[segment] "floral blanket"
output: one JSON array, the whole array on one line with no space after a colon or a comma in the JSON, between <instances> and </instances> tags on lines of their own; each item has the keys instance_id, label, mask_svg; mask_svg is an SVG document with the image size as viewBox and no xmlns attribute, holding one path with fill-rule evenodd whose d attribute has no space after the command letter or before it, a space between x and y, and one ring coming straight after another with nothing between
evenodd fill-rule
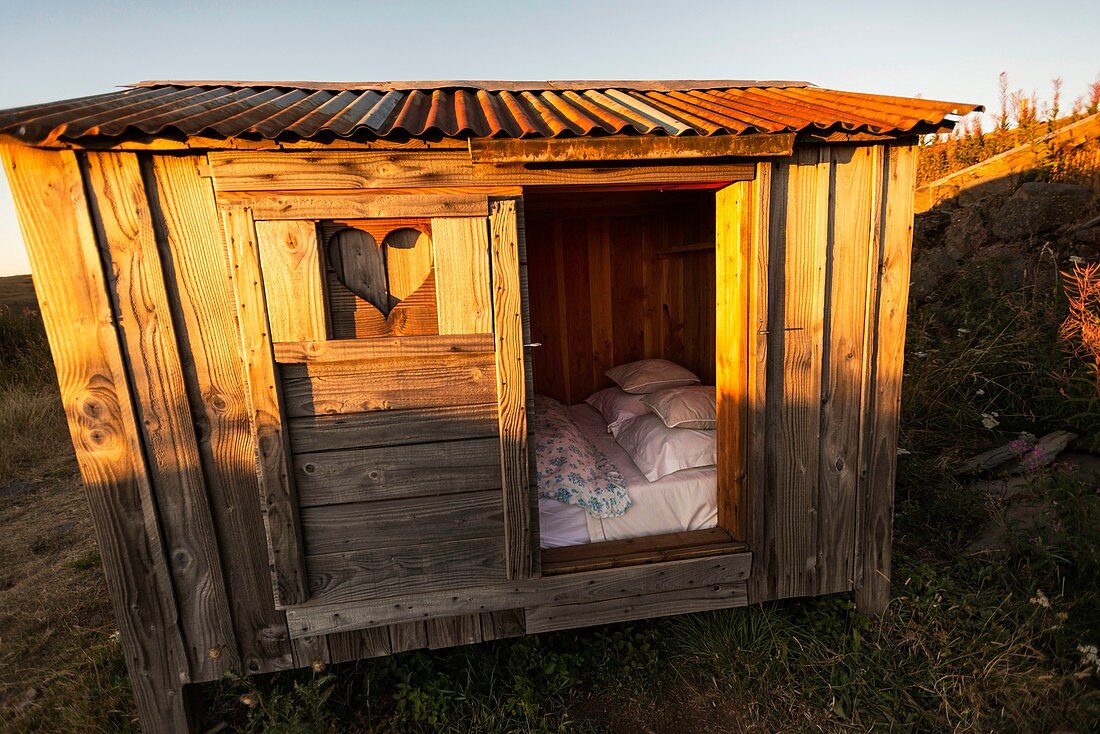
<instances>
[{"instance_id":1,"label":"floral blanket","mask_svg":"<svg viewBox=\"0 0 1100 734\"><path fill-rule=\"evenodd\" d=\"M602 518L622 516L632 504L627 492L625 479L609 460L584 437L561 403L549 397L536 395L533 401L532 419L535 436L537 478L540 496L583 507L593 517Z\"/></svg>"}]
</instances>

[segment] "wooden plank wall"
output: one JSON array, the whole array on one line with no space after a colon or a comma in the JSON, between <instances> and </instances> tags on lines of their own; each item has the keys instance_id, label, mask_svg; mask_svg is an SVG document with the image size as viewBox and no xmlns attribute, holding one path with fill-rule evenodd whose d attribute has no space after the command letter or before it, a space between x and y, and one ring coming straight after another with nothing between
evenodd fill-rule
<instances>
[{"instance_id":1,"label":"wooden plank wall","mask_svg":"<svg viewBox=\"0 0 1100 734\"><path fill-rule=\"evenodd\" d=\"M811 146L770 164L770 184L752 190L771 201L766 207L756 202L738 236L749 239L746 266L754 275L742 292L749 324L748 373L743 387L730 389L743 397L752 426L750 438L725 436L726 450L747 451L748 487L755 497L741 511L741 528L756 558L750 586L750 601L832 593L860 588L871 564L878 589L873 606L882 606L889 590L889 521L893 482L893 459L887 465L885 444L893 451L898 417L895 402L904 329L908 252L912 188L911 149L904 146Z\"/></svg>"},{"instance_id":2,"label":"wooden plank wall","mask_svg":"<svg viewBox=\"0 0 1100 734\"><path fill-rule=\"evenodd\" d=\"M603 374L615 365L650 357L664 357L696 372L705 384L713 384L715 373L714 249L706 249L672 254L666 251L677 246L714 242L714 193L702 191L545 194L526 197L532 340L543 345L534 352L534 390L570 404L581 402L595 391L611 384Z\"/></svg>"}]
</instances>

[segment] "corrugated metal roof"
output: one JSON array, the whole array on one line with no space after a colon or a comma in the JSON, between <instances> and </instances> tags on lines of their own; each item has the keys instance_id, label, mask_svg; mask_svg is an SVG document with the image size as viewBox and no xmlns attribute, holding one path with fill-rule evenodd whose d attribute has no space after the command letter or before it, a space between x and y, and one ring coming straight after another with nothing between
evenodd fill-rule
<instances>
[{"instance_id":1,"label":"corrugated metal roof","mask_svg":"<svg viewBox=\"0 0 1100 734\"><path fill-rule=\"evenodd\" d=\"M117 92L0 111L0 132L31 143L97 138L120 139L191 136L268 139L545 138L614 135L711 135L815 131L890 133L925 132L952 125L950 118L982 108L978 105L830 90L798 82L712 81L676 81L480 82L468 81L360 83L181 81L145 82Z\"/></svg>"}]
</instances>

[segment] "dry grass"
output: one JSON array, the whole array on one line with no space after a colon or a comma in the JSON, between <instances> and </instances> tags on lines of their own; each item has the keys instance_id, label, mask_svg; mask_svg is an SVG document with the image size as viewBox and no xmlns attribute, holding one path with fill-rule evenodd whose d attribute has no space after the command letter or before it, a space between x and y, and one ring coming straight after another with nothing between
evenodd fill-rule
<instances>
[{"instance_id":1,"label":"dry grass","mask_svg":"<svg viewBox=\"0 0 1100 734\"><path fill-rule=\"evenodd\" d=\"M128 725L133 715L111 611L94 536L65 423L29 276L0 279L0 410L0 586L0 729L66 731L116 731Z\"/></svg>"}]
</instances>

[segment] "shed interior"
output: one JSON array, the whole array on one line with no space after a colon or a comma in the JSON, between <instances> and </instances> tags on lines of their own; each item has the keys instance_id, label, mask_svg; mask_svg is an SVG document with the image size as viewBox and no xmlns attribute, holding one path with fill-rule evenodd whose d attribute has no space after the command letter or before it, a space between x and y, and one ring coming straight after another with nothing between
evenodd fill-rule
<instances>
[{"instance_id":1,"label":"shed interior","mask_svg":"<svg viewBox=\"0 0 1100 734\"><path fill-rule=\"evenodd\" d=\"M548 187L525 191L524 208L527 250L528 295L534 392L563 403L577 426L625 477L632 508L620 518L583 517L579 509L545 497L539 501L543 572L549 574L601 567L612 555L616 566L660 559L728 552L741 533L718 513L718 492L738 492L741 484L717 481L718 473L729 469L720 465L685 469L653 482L646 481L630 457L607 433L606 418L584 402L598 391L617 388L606 373L611 367L659 357L689 369L704 386L714 386L716 377L715 190L720 184L701 183L664 187ZM538 420L529 405L529 424L534 425L538 444ZM717 441L719 428L706 432ZM724 504L737 505L737 499L730 497Z\"/></svg>"}]
</instances>

